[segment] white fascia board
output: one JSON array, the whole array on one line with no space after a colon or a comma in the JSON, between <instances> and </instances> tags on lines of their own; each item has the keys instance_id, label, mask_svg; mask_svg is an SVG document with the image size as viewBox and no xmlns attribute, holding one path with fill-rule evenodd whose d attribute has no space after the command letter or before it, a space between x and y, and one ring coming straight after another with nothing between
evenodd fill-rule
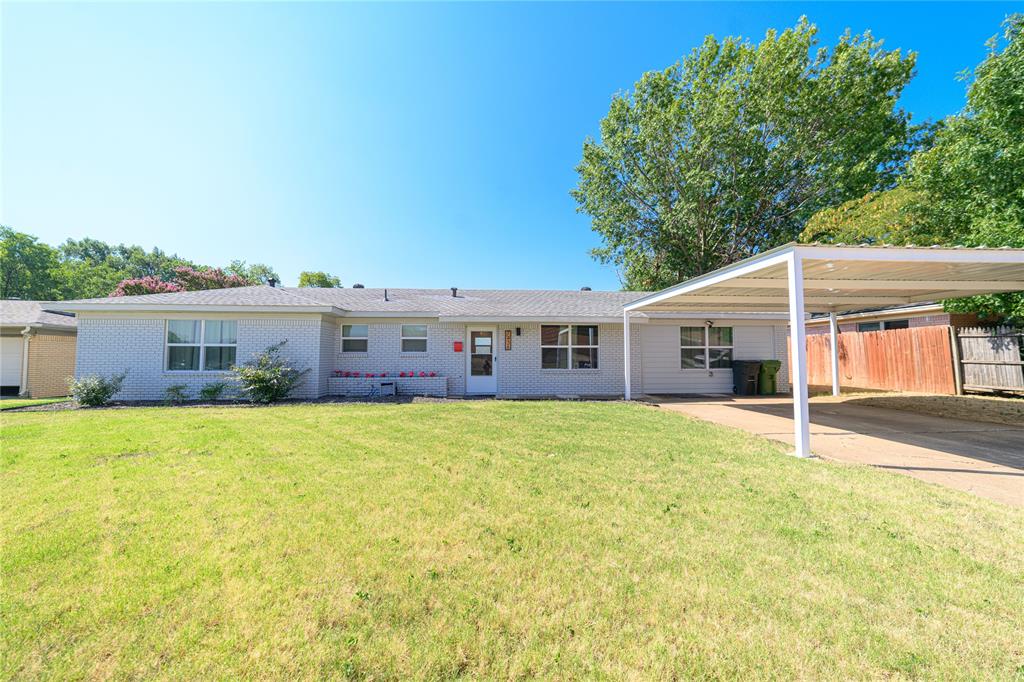
<instances>
[{"instance_id":1,"label":"white fascia board","mask_svg":"<svg viewBox=\"0 0 1024 682\"><path fill-rule=\"evenodd\" d=\"M449 322L478 323L492 323L496 324L507 323L547 323L570 324L589 323L622 324L621 316L566 315L548 316L526 315L502 315L500 316L440 316L441 320Z\"/></svg>"},{"instance_id":2,"label":"white fascia board","mask_svg":"<svg viewBox=\"0 0 1024 682\"><path fill-rule=\"evenodd\" d=\"M222 313L296 313L325 314L343 316L346 312L333 306L284 306L220 305L173 304L152 305L140 304L131 304L109 305L97 303L68 303L53 307L54 310L73 312L102 312L109 313L134 312L163 313L169 312Z\"/></svg>"},{"instance_id":3,"label":"white fascia board","mask_svg":"<svg viewBox=\"0 0 1024 682\"><path fill-rule=\"evenodd\" d=\"M855 247L803 245L788 245L797 255L806 260L867 261L924 262L984 264L1009 264L1018 263L1024 265L1024 249L998 248L974 248L926 247Z\"/></svg>"},{"instance_id":4,"label":"white fascia board","mask_svg":"<svg viewBox=\"0 0 1024 682\"><path fill-rule=\"evenodd\" d=\"M745 275L771 267L786 263L795 249L795 245L789 244L766 252L760 255L695 278L644 297L625 305L624 310L628 312L639 309L647 305L660 302L678 295L689 293Z\"/></svg>"},{"instance_id":5,"label":"white fascia board","mask_svg":"<svg viewBox=\"0 0 1024 682\"><path fill-rule=\"evenodd\" d=\"M789 320L789 312L723 312L691 310L692 311L652 312L639 313L631 318L633 322L639 322L645 319L656 320L665 319L669 320L676 319L713 319L758 320Z\"/></svg>"},{"instance_id":6,"label":"white fascia board","mask_svg":"<svg viewBox=\"0 0 1024 682\"><path fill-rule=\"evenodd\" d=\"M417 318L431 318L450 319L448 318L442 318L438 312L408 311L410 312L392 311L345 311L342 316L348 318L394 318L398 319Z\"/></svg>"}]
</instances>

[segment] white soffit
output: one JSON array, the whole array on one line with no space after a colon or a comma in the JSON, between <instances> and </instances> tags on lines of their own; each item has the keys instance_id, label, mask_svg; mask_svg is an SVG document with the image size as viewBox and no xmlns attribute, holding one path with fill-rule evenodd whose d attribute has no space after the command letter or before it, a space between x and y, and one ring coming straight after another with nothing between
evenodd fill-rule
<instances>
[{"instance_id":1,"label":"white soffit","mask_svg":"<svg viewBox=\"0 0 1024 682\"><path fill-rule=\"evenodd\" d=\"M990 293L1024 291L1024 249L799 245L789 244L637 300L625 306L626 311L651 313L682 311L761 312L782 312L788 310L788 263L794 257L803 261L805 312L842 313L873 307L896 306Z\"/></svg>"}]
</instances>

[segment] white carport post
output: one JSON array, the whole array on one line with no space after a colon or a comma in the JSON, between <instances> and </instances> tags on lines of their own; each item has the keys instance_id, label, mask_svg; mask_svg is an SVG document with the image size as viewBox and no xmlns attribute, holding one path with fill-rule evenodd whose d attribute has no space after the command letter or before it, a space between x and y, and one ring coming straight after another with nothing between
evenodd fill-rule
<instances>
[{"instance_id":1,"label":"white carport post","mask_svg":"<svg viewBox=\"0 0 1024 682\"><path fill-rule=\"evenodd\" d=\"M808 400L805 316L803 270L803 260L795 248L790 254L788 260L788 298L791 334L791 378L793 394L795 456L800 457L811 457L809 444L810 438Z\"/></svg>"},{"instance_id":2,"label":"white carport post","mask_svg":"<svg viewBox=\"0 0 1024 682\"><path fill-rule=\"evenodd\" d=\"M838 334L837 314L833 310L829 315L829 319L831 358L832 388L832 396L840 396L839 369Z\"/></svg>"},{"instance_id":3,"label":"white carport post","mask_svg":"<svg viewBox=\"0 0 1024 682\"><path fill-rule=\"evenodd\" d=\"M624 354L624 397L626 401L631 400L631 362L630 339L630 316L629 312L624 310L623 315Z\"/></svg>"}]
</instances>

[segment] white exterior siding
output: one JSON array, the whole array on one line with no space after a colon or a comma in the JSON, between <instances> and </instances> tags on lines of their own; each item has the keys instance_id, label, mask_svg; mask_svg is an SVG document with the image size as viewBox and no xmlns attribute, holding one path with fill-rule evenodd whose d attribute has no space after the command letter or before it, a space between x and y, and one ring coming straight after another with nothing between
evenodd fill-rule
<instances>
[{"instance_id":1,"label":"white exterior siding","mask_svg":"<svg viewBox=\"0 0 1024 682\"><path fill-rule=\"evenodd\" d=\"M726 394L733 392L733 374L731 369L698 370L681 368L680 326L703 326L704 320L681 320L668 323L661 321L640 325L640 356L639 361L642 365L642 383L638 386L641 392L649 394L697 393ZM718 327L733 327L733 358L739 360L760 360L777 358L776 343L777 327L766 325L755 325L721 320L714 323ZM783 326L782 333L784 338L786 330Z\"/></svg>"},{"instance_id":2,"label":"white exterior siding","mask_svg":"<svg viewBox=\"0 0 1024 682\"><path fill-rule=\"evenodd\" d=\"M94 316L79 314L75 377L98 375L106 377L124 372L126 376L121 392L114 398L122 400L160 400L168 387L179 383L186 386L190 398L194 398L205 384L230 378L230 374L222 372L169 372L165 370L165 318ZM177 315L174 319L238 319L236 362L243 363L273 344L288 340L281 353L299 369L311 369L305 380L292 396L298 398L313 398L322 396L320 370L321 322L319 315L286 319L270 318L246 318L196 314L192 315ZM322 387L326 391L326 377Z\"/></svg>"}]
</instances>

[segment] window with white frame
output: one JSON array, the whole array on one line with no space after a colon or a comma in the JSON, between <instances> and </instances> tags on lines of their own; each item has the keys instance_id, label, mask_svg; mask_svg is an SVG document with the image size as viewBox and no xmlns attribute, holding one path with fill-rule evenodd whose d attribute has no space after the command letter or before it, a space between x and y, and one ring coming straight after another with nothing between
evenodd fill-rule
<instances>
[{"instance_id":1,"label":"window with white frame","mask_svg":"<svg viewBox=\"0 0 1024 682\"><path fill-rule=\"evenodd\" d=\"M733 351L733 329L729 327L715 327L711 326L695 327L680 327L681 369L709 370L719 368L727 368L731 367Z\"/></svg>"},{"instance_id":2,"label":"window with white frame","mask_svg":"<svg viewBox=\"0 0 1024 682\"><path fill-rule=\"evenodd\" d=\"M368 350L368 325L362 324L357 324L353 325L342 325L341 349L343 353L366 353Z\"/></svg>"},{"instance_id":3,"label":"window with white frame","mask_svg":"<svg viewBox=\"0 0 1024 682\"><path fill-rule=\"evenodd\" d=\"M427 325L423 324L411 324L407 325L401 325L401 353L419 353L427 351Z\"/></svg>"},{"instance_id":4,"label":"window with white frame","mask_svg":"<svg viewBox=\"0 0 1024 682\"><path fill-rule=\"evenodd\" d=\"M594 325L541 325L541 369L598 369L598 351L599 347L598 326Z\"/></svg>"},{"instance_id":5,"label":"window with white frame","mask_svg":"<svg viewBox=\"0 0 1024 682\"><path fill-rule=\"evenodd\" d=\"M166 328L166 370L171 371L227 371L236 362L237 342L237 322L233 320L168 320Z\"/></svg>"}]
</instances>

